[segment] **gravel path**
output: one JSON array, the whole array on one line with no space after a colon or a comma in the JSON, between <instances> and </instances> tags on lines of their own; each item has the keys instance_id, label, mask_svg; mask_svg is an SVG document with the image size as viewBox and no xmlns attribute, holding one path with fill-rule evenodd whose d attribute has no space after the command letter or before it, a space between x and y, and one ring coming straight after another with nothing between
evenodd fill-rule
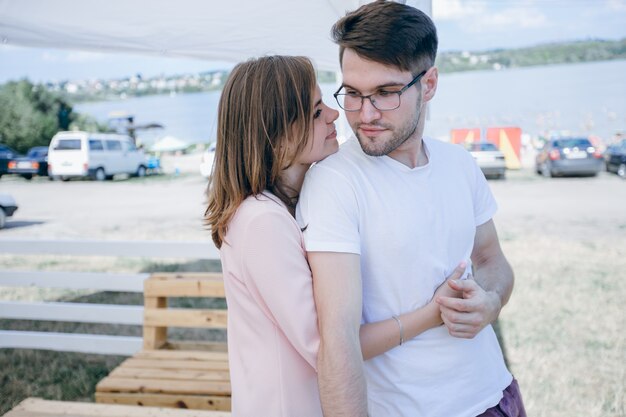
<instances>
[{"instance_id":1,"label":"gravel path","mask_svg":"<svg viewBox=\"0 0 626 417\"><path fill-rule=\"evenodd\" d=\"M202 240L210 238L202 224L205 202L206 179L190 173L175 177L165 176L126 180L122 179L100 183L88 181L53 182L40 178L29 182L19 178L5 176L0 181L0 192L12 194L20 208L0 233L0 238L67 238L137 240L149 239L168 240ZM602 172L597 178L563 178L545 179L527 171L508 172L508 178L503 181L489 181L500 207L495 220L501 233L522 231L567 234L574 238L587 236L589 224L597 224L597 232L623 235L626 227L626 182L613 175Z\"/></svg>"},{"instance_id":2,"label":"gravel path","mask_svg":"<svg viewBox=\"0 0 626 417\"><path fill-rule=\"evenodd\" d=\"M12 194L20 208L7 223L7 228L0 231L0 238L98 239L117 240L202 240L210 238L208 232L203 228L202 219L205 207L204 191L207 182L198 175L188 175L177 177L148 177L140 179L122 179L104 182L80 181L52 182L42 177L29 182L19 178L3 177L0 181L0 192Z\"/></svg>"}]
</instances>

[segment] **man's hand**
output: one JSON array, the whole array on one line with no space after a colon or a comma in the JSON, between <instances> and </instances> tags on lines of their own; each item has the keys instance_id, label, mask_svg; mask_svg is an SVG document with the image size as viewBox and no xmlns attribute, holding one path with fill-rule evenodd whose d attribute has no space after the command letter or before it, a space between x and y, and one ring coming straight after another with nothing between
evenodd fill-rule
<instances>
[{"instance_id":1,"label":"man's hand","mask_svg":"<svg viewBox=\"0 0 626 417\"><path fill-rule=\"evenodd\" d=\"M494 292L487 292L473 279L465 280L448 280L447 284L453 291L457 291L462 294L462 298L455 298L447 296L436 296L436 301L440 306L442 318L451 336L462 338L474 338L482 329L496 320L502 307L499 295Z\"/></svg>"},{"instance_id":2,"label":"man's hand","mask_svg":"<svg viewBox=\"0 0 626 417\"><path fill-rule=\"evenodd\" d=\"M433 301L436 301L439 297L462 298L462 292L456 290L448 284L451 281L458 280L462 277L465 272L466 268L466 262L461 262L446 279L436 290L433 297Z\"/></svg>"},{"instance_id":3,"label":"man's hand","mask_svg":"<svg viewBox=\"0 0 626 417\"><path fill-rule=\"evenodd\" d=\"M462 338L473 338L485 327L497 319L502 308L507 302L512 292L514 280L513 272L501 250L493 219L477 227L471 258L474 266L475 279L462 280L458 281L452 280L447 283L454 290L462 292L462 298L438 297L436 301L439 305L444 323L452 336Z\"/></svg>"}]
</instances>

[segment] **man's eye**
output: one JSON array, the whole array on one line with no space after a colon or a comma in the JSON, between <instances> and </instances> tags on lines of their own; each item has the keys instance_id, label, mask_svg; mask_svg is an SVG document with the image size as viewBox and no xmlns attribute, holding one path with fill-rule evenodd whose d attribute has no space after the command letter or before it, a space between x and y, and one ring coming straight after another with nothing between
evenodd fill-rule
<instances>
[{"instance_id":1,"label":"man's eye","mask_svg":"<svg viewBox=\"0 0 626 417\"><path fill-rule=\"evenodd\" d=\"M346 91L345 95L352 97L358 97L360 96L359 93L358 93L354 91Z\"/></svg>"},{"instance_id":2,"label":"man's eye","mask_svg":"<svg viewBox=\"0 0 626 417\"><path fill-rule=\"evenodd\" d=\"M382 90L378 92L377 95L383 97L387 97L396 93L392 91L388 91Z\"/></svg>"}]
</instances>

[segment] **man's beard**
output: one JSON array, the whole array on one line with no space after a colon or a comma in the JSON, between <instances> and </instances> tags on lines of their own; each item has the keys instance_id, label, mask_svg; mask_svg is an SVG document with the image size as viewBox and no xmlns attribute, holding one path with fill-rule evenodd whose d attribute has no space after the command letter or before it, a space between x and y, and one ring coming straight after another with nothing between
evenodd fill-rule
<instances>
[{"instance_id":1,"label":"man's beard","mask_svg":"<svg viewBox=\"0 0 626 417\"><path fill-rule=\"evenodd\" d=\"M421 104L421 95L417 105L416 112L416 116L410 120L398 130L394 130L392 125L381 123L368 124L368 126L372 126L383 127L392 133L392 137L381 143L377 143L375 138L373 141L359 133L358 129L360 124L356 125L355 133L364 153L368 155L377 157L387 155L395 150L413 136L418 126L421 114L420 110ZM380 145L380 147L376 147L376 145Z\"/></svg>"}]
</instances>

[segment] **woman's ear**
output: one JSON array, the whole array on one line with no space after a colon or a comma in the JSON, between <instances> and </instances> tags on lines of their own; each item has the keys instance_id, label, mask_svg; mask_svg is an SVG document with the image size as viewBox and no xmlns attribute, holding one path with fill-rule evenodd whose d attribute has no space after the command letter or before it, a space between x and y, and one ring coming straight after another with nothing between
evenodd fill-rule
<instances>
[{"instance_id":1,"label":"woman's ear","mask_svg":"<svg viewBox=\"0 0 626 417\"><path fill-rule=\"evenodd\" d=\"M438 71L437 67L432 66L427 72L424 76L421 81L423 93L423 98L424 102L430 101L435 95L437 89L438 81Z\"/></svg>"}]
</instances>

